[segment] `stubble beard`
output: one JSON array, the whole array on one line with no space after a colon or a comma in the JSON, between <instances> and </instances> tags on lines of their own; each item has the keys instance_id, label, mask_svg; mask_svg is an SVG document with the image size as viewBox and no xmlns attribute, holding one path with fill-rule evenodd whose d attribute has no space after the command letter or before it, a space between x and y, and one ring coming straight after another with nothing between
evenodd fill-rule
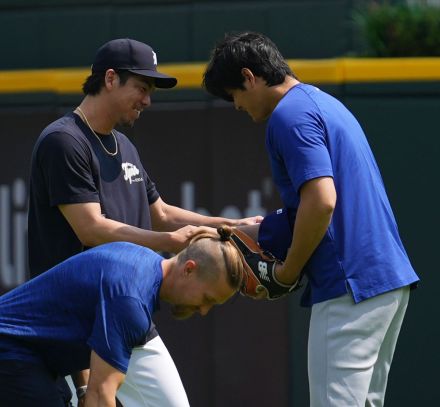
<instances>
[{"instance_id":1,"label":"stubble beard","mask_svg":"<svg viewBox=\"0 0 440 407\"><path fill-rule=\"evenodd\" d=\"M171 312L174 318L179 319L177 320L182 320L190 318L194 313L194 310L190 307L184 305L176 304L171 307Z\"/></svg>"},{"instance_id":2,"label":"stubble beard","mask_svg":"<svg viewBox=\"0 0 440 407\"><path fill-rule=\"evenodd\" d=\"M128 120L121 120L116 124L119 126L126 128L133 128L135 123L135 120L130 121Z\"/></svg>"}]
</instances>

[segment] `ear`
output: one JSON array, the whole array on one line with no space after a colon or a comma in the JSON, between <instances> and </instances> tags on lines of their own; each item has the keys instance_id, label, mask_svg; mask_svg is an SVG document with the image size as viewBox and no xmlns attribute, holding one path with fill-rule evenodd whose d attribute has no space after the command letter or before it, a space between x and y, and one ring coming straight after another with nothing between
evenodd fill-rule
<instances>
[{"instance_id":1,"label":"ear","mask_svg":"<svg viewBox=\"0 0 440 407\"><path fill-rule=\"evenodd\" d=\"M116 72L112 69L108 69L105 74L105 85L108 90L110 90L116 86L118 83L119 85L119 77Z\"/></svg>"},{"instance_id":2,"label":"ear","mask_svg":"<svg viewBox=\"0 0 440 407\"><path fill-rule=\"evenodd\" d=\"M247 82L252 86L254 86L256 79L256 78L253 73L249 68L242 68L241 71L241 73L244 79L245 83ZM245 86L246 88L246 85Z\"/></svg>"},{"instance_id":3,"label":"ear","mask_svg":"<svg viewBox=\"0 0 440 407\"><path fill-rule=\"evenodd\" d=\"M188 259L190 260L186 260L186 261L183 268L184 274L185 276L188 275L192 274L195 270L197 266L197 264L194 260Z\"/></svg>"}]
</instances>

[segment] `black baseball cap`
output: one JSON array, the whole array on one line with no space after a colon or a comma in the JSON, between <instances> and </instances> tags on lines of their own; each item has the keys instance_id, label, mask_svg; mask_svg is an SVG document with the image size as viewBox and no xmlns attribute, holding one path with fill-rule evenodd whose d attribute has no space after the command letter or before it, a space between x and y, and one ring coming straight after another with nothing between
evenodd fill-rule
<instances>
[{"instance_id":1,"label":"black baseball cap","mask_svg":"<svg viewBox=\"0 0 440 407\"><path fill-rule=\"evenodd\" d=\"M100 72L104 72L109 69L122 70L126 70L133 73L155 79L154 80L156 88L173 88L177 83L177 79L173 77L164 74L157 71L157 57L155 52L149 45L133 39L124 38L111 40L100 47L97 52L92 67L92 73Z\"/></svg>"}]
</instances>

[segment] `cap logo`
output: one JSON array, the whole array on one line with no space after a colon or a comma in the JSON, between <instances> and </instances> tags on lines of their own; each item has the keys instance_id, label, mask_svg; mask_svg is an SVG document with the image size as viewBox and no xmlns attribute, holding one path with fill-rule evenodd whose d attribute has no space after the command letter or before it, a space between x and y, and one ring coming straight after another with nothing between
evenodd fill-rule
<instances>
[{"instance_id":1,"label":"cap logo","mask_svg":"<svg viewBox=\"0 0 440 407\"><path fill-rule=\"evenodd\" d=\"M154 65L157 65L157 57L155 52L153 51L152 50L153 57L153 61Z\"/></svg>"}]
</instances>

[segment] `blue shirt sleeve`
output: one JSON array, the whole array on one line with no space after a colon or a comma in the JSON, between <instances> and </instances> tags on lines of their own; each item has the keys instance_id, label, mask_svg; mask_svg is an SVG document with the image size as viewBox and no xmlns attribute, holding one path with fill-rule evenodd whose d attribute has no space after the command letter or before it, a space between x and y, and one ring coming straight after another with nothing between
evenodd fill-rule
<instances>
[{"instance_id":1,"label":"blue shirt sleeve","mask_svg":"<svg viewBox=\"0 0 440 407\"><path fill-rule=\"evenodd\" d=\"M133 347L137 346L143 343L151 324L151 317L146 309L139 300L131 297L117 297L112 299L102 300L98 303L96 310L96 317L93 328L92 333L87 342L91 349L112 366L122 372L126 373Z\"/></svg>"},{"instance_id":2,"label":"blue shirt sleeve","mask_svg":"<svg viewBox=\"0 0 440 407\"><path fill-rule=\"evenodd\" d=\"M318 119L312 115L312 117L303 118L288 126L284 126L279 122L273 126L270 132L271 136L269 141L272 152L278 159L282 161L284 167L297 194L302 185L306 182L312 179L325 176L333 176L332 164L326 141L325 127Z\"/></svg>"}]
</instances>

